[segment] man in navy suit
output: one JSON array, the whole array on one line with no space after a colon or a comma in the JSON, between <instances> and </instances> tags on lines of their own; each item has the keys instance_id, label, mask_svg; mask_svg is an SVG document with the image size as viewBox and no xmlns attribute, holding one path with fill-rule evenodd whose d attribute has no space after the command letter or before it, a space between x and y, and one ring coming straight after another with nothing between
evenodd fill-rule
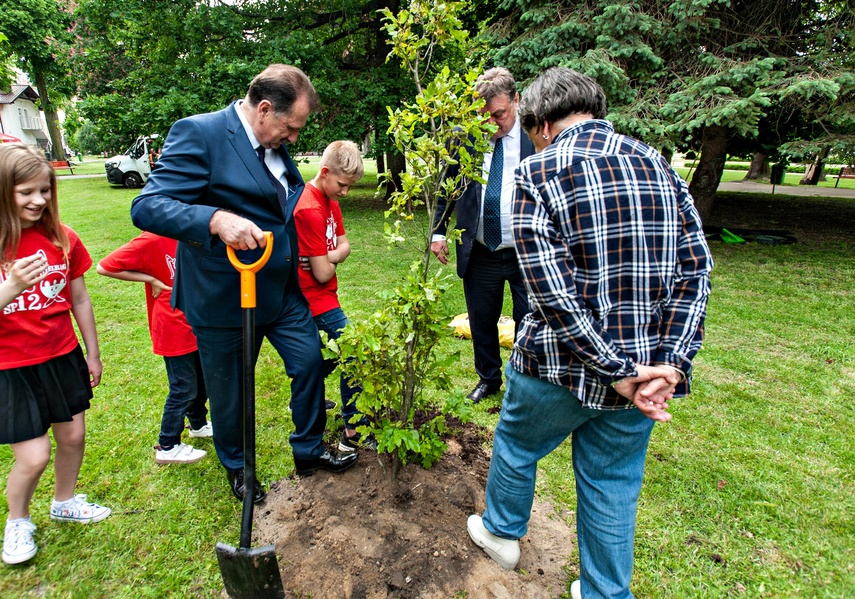
<instances>
[{"instance_id":1,"label":"man in navy suit","mask_svg":"<svg viewBox=\"0 0 855 599\"><path fill-rule=\"evenodd\" d=\"M266 244L263 231L273 231L273 253L266 266L257 273L256 356L265 336L279 353L291 382L291 411L295 429L289 438L298 475L311 475L318 469L341 472L357 460L356 454L341 456L326 451L321 441L326 423L319 335L298 282L298 249L293 210L305 184L284 144L293 143L320 101L308 77L296 67L274 63L253 79L245 98L220 111L178 120L171 128L156 169L131 207L132 222L139 228L179 240L172 304L183 311L196 334L205 382L209 392L215 448L237 499L244 498L241 392L242 370L242 320L239 275L227 259L226 246L242 251L242 262L255 262ZM252 491L255 502L265 498L259 483Z\"/></svg>"},{"instance_id":2,"label":"man in navy suit","mask_svg":"<svg viewBox=\"0 0 855 599\"><path fill-rule=\"evenodd\" d=\"M483 175L487 185L471 181L456 202L457 216L456 228L463 230L456 252L458 276L462 278L473 344L475 368L480 380L467 397L475 403L498 392L502 383L500 345L497 323L501 315L506 281L510 286L513 304L513 318L516 326L530 309L513 246L510 224L511 204L514 193L514 172L522 159L535 152L529 137L522 132L517 116L519 97L513 75L505 68L492 68L483 73L476 82L476 90L485 103L484 111L490 113L490 121L499 127L492 139L494 151L484 156ZM446 264L449 252L445 236L450 215L455 206L440 197L431 249L441 263Z\"/></svg>"}]
</instances>

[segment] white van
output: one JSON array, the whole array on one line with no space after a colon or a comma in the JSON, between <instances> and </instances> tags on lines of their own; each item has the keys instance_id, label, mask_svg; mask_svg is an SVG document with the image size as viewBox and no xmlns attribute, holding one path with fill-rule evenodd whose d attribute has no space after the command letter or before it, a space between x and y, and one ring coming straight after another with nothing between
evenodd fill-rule
<instances>
[{"instance_id":1,"label":"white van","mask_svg":"<svg viewBox=\"0 0 855 599\"><path fill-rule=\"evenodd\" d=\"M116 185L122 185L128 188L138 188L143 186L147 180L152 168L150 156L152 141L157 138L157 134L152 136L139 137L134 143L124 154L111 157L105 163L106 176L110 183Z\"/></svg>"}]
</instances>

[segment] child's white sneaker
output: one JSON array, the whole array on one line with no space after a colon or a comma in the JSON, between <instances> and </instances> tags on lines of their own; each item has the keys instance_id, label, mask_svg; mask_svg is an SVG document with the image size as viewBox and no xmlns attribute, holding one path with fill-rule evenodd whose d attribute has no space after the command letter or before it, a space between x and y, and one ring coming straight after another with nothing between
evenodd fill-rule
<instances>
[{"instance_id":1,"label":"child's white sneaker","mask_svg":"<svg viewBox=\"0 0 855 599\"><path fill-rule=\"evenodd\" d=\"M37 547L34 541L33 534L37 527L31 522L30 517L11 520L7 520L5 527L4 540L2 554L2 561L8 564L17 564L25 562L35 556L37 551Z\"/></svg>"},{"instance_id":2,"label":"child's white sneaker","mask_svg":"<svg viewBox=\"0 0 855 599\"><path fill-rule=\"evenodd\" d=\"M189 436L193 438L208 438L213 437L212 425L209 420L206 424L198 429L194 429L191 427L189 432Z\"/></svg>"},{"instance_id":3,"label":"child's white sneaker","mask_svg":"<svg viewBox=\"0 0 855 599\"><path fill-rule=\"evenodd\" d=\"M86 501L87 496L83 494L78 494L68 500L61 502L53 501L49 516L54 520L84 523L92 523L102 521L112 513L110 508L91 503Z\"/></svg>"},{"instance_id":4,"label":"child's white sneaker","mask_svg":"<svg viewBox=\"0 0 855 599\"><path fill-rule=\"evenodd\" d=\"M156 451L155 462L158 464L188 464L198 462L207 455L206 451L194 448L191 446L183 443L179 443L167 451L163 449L159 445L155 447Z\"/></svg>"}]
</instances>

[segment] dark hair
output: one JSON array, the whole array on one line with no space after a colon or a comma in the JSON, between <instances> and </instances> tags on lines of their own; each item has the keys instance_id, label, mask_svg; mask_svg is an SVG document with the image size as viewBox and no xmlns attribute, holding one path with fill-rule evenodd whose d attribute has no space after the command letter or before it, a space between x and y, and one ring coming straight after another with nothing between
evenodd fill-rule
<instances>
[{"instance_id":1,"label":"dark hair","mask_svg":"<svg viewBox=\"0 0 855 599\"><path fill-rule=\"evenodd\" d=\"M566 67L553 67L540 74L524 91L518 112L522 128L529 132L543 126L545 122L553 123L573 114L589 114L598 119L604 118L607 112L605 93L593 78Z\"/></svg>"},{"instance_id":2,"label":"dark hair","mask_svg":"<svg viewBox=\"0 0 855 599\"><path fill-rule=\"evenodd\" d=\"M503 95L507 96L512 102L515 99L517 92L516 84L513 76L508 69L500 67L494 67L484 72L476 81L475 88L479 96L487 103L491 101L496 97Z\"/></svg>"},{"instance_id":3,"label":"dark hair","mask_svg":"<svg viewBox=\"0 0 855 599\"><path fill-rule=\"evenodd\" d=\"M271 64L254 78L250 84L246 98L251 106L256 106L263 100L268 100L271 104L274 112L278 114L285 114L289 112L298 98L305 96L309 104L311 112L317 112L320 106L320 100L312 84L303 71L296 67L282 64Z\"/></svg>"}]
</instances>

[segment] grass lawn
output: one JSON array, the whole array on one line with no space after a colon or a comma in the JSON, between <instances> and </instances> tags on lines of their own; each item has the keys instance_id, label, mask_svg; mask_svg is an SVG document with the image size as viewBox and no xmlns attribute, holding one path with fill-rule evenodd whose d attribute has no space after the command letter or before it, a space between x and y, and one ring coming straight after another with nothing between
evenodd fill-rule
<instances>
[{"instance_id":1,"label":"grass lawn","mask_svg":"<svg viewBox=\"0 0 855 599\"><path fill-rule=\"evenodd\" d=\"M82 156L82 161L78 160L76 154L70 158L75 175L83 175L98 174L103 175L106 181L106 177L104 165L107 158L95 155L86 155ZM68 171L61 171L57 174L68 174Z\"/></svg>"},{"instance_id":2,"label":"grass lawn","mask_svg":"<svg viewBox=\"0 0 855 599\"><path fill-rule=\"evenodd\" d=\"M851 442L855 405L851 398L855 380L855 243L850 221L847 234L782 246L711 244L716 263L704 346L697 359L693 396L672 402L673 422L654 428L639 512L633 589L638 597L835 597L855 597L855 451ZM105 372L88 415L87 451L77 490L114 509L112 517L91 527L53 522L47 517L53 489L52 465L43 477L31 507L40 553L25 566L0 566L0 598L212 598L224 596L214 549L216 542L238 544L240 505L232 498L210 440L193 439L193 444L209 451L207 459L190 466L156 466L153 456L167 384L162 360L150 353L142 285L100 277L92 269L86 277L98 323ZM385 247L382 206L373 196L373 175L342 203L353 254L338 271L344 311L355 321L377 307L377 290L391 286L405 274L411 255ZM129 218L129 204L138 191L110 187L105 178L61 180L59 192L63 219L79 233L96 262L137 233ZM259 478L268 485L294 473L287 438L292 429L288 411L289 385L278 357L266 344L257 368ZM536 491L565 508L569 524L574 524L575 493L568 442L542 462ZM475 383L470 342L448 338L442 347L461 349L462 355L452 374L463 389ZM446 296L450 315L466 311L460 284ZM499 416L488 413L497 400L476 406L477 421L491 428ZM9 446L0 446L0 488L13 461ZM303 165L307 179L317 167L313 162ZM570 572L578 570L578 555L571 555ZM338 398L331 378L328 396ZM330 439L338 423L329 422ZM806 205L819 200L797 198Z\"/></svg>"}]
</instances>

